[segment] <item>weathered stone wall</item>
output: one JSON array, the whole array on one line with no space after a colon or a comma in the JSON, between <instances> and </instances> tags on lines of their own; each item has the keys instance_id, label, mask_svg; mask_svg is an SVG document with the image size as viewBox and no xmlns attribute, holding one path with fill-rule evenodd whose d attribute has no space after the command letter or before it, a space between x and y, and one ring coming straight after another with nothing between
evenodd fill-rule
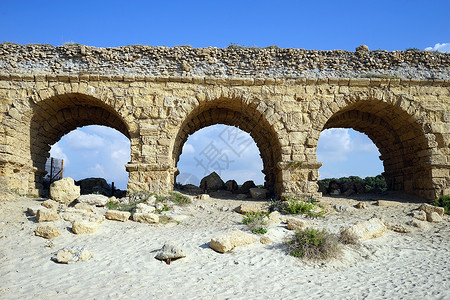
<instances>
[{"instance_id":1,"label":"weathered stone wall","mask_svg":"<svg viewBox=\"0 0 450 300\"><path fill-rule=\"evenodd\" d=\"M219 123L237 126L250 133L260 150L266 177L266 186L277 194L288 193L317 196L318 169L321 165L316 156L317 139L324 128L349 127L368 134L380 150L389 187L394 190L404 190L428 199L450 192L450 66L450 55L415 51L373 53L361 49L355 53L342 51L311 51L292 49L219 49L213 48L195 49L187 47L171 48L138 46L106 49L78 46L55 47L42 45L23 46L2 44L0 52L0 184L23 193L37 192L41 187L44 165L51 145L59 140L63 135L80 126L95 124L110 126L125 134L131 140L131 158L126 167L129 173L128 190L148 190L165 193L173 187L176 165L183 145L189 135L206 126ZM413 79L383 78L374 75L364 79L375 72L416 75ZM303 69L299 66L321 66L324 56L329 57L325 68L314 71L317 78L304 77L312 69ZM327 72L347 74L350 69L354 78L327 77ZM217 65L223 63L222 73L216 77L210 76ZM263 66L261 54L273 52L267 59L272 65ZM301 64L299 59L313 54L317 56ZM445 79L426 79L423 74L438 77ZM370 63L378 55L385 58ZM192 72L201 72L201 76L193 76ZM141 52L141 57L129 60ZM265 71L272 77L262 77ZM328 61L336 61L334 68ZM202 51L211 51L206 57ZM217 60L205 63L211 57Z\"/></svg>"}]
</instances>

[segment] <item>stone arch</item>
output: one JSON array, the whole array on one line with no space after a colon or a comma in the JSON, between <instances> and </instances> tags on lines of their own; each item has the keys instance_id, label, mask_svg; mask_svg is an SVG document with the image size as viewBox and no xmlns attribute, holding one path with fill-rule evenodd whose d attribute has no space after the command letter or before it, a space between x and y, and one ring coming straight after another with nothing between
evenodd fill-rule
<instances>
[{"instance_id":1,"label":"stone arch","mask_svg":"<svg viewBox=\"0 0 450 300\"><path fill-rule=\"evenodd\" d=\"M433 199L435 195L435 188L432 181L431 169L429 164L432 147L422 126L417 119L401 107L402 99L398 98L397 102L393 104L373 99L365 100L357 100L342 106L335 106L333 111L328 114L326 121L318 131L331 128L350 128L366 134L378 148L381 154L380 158L383 162L384 170L383 174L390 190L400 190L420 196L427 199Z\"/></svg>"},{"instance_id":2,"label":"stone arch","mask_svg":"<svg viewBox=\"0 0 450 300\"><path fill-rule=\"evenodd\" d=\"M201 102L186 115L180 126L173 142L172 151L172 164L176 167L184 144L187 140L188 136L205 127L217 124L221 124L235 126L251 135L259 150L264 166L262 171L265 175L265 185L270 191L279 195L282 191L282 183L281 172L277 166L281 159L281 148L279 140L279 135L267 119L265 115L264 110L258 109L258 102L249 101L245 102L239 99L232 99L223 97L219 97L214 100ZM176 170L175 176L178 174Z\"/></svg>"},{"instance_id":3,"label":"stone arch","mask_svg":"<svg viewBox=\"0 0 450 300\"><path fill-rule=\"evenodd\" d=\"M55 95L45 99L41 99L32 106L32 116L30 122L30 152L32 165L35 171L35 187L42 191L42 178L45 174L45 163L49 155L50 146L60 140L62 136L79 127L90 125L101 125L110 127L117 130L131 140L132 137L129 124L124 117L119 114L107 101L103 101L90 95L75 92L70 93Z\"/></svg>"}]
</instances>

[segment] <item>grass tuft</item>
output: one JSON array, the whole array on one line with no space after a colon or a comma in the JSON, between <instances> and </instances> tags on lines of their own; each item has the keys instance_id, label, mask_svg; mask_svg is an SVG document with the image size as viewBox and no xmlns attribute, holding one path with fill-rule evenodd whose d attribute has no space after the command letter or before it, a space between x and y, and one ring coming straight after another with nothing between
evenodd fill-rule
<instances>
[{"instance_id":1,"label":"grass tuft","mask_svg":"<svg viewBox=\"0 0 450 300\"><path fill-rule=\"evenodd\" d=\"M337 236L328 232L324 229L321 230L313 228L307 228L304 230L300 230L296 231L294 237L286 243L288 252L291 256L298 257L309 260L326 260L340 256L342 252L338 242Z\"/></svg>"}]
</instances>

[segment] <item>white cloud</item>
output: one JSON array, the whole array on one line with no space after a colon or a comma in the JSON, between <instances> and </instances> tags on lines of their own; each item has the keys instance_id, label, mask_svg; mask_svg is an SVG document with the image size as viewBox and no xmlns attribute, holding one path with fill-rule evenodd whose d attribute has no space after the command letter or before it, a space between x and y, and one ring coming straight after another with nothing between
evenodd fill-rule
<instances>
[{"instance_id":1,"label":"white cloud","mask_svg":"<svg viewBox=\"0 0 450 300\"><path fill-rule=\"evenodd\" d=\"M351 150L351 139L349 133L349 129L337 128L332 129L324 130L321 134L319 139L318 150L317 149L319 161L344 161L348 159L347 155Z\"/></svg>"},{"instance_id":2,"label":"white cloud","mask_svg":"<svg viewBox=\"0 0 450 300\"><path fill-rule=\"evenodd\" d=\"M183 145L182 153L189 154L195 153L195 148L193 147L194 146L188 143L185 143L184 147Z\"/></svg>"},{"instance_id":3,"label":"white cloud","mask_svg":"<svg viewBox=\"0 0 450 300\"><path fill-rule=\"evenodd\" d=\"M78 129L71 132L65 136L66 143L67 147L74 149L93 149L102 147L104 144L104 139L99 136L95 134L90 134Z\"/></svg>"},{"instance_id":4,"label":"white cloud","mask_svg":"<svg viewBox=\"0 0 450 300\"><path fill-rule=\"evenodd\" d=\"M431 51L448 52L446 53L450 52L450 43L438 43L433 47L428 47L423 50L427 51Z\"/></svg>"},{"instance_id":5,"label":"white cloud","mask_svg":"<svg viewBox=\"0 0 450 300\"><path fill-rule=\"evenodd\" d=\"M64 161L64 166L67 167L70 165L70 161L67 156L63 151L63 150L58 143L55 143L51 148L50 152L50 156L56 158L65 160Z\"/></svg>"}]
</instances>

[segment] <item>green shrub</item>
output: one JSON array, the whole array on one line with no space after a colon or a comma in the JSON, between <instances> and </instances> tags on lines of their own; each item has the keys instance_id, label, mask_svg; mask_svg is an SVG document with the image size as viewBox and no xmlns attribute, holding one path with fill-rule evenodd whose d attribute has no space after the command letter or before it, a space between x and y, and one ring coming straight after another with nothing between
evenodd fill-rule
<instances>
[{"instance_id":1,"label":"green shrub","mask_svg":"<svg viewBox=\"0 0 450 300\"><path fill-rule=\"evenodd\" d=\"M191 202L190 198L178 192L172 191L167 195L157 195L156 198L156 202L172 202L179 205L183 205L191 203Z\"/></svg>"},{"instance_id":2,"label":"green shrub","mask_svg":"<svg viewBox=\"0 0 450 300\"><path fill-rule=\"evenodd\" d=\"M304 230L300 230L296 231L294 237L286 243L288 252L292 256L312 260L326 260L332 258L337 257L341 254L341 250L339 246L337 236L328 232L324 229L321 230L312 228L307 228Z\"/></svg>"},{"instance_id":3,"label":"green shrub","mask_svg":"<svg viewBox=\"0 0 450 300\"><path fill-rule=\"evenodd\" d=\"M285 198L286 200L282 208L282 212L288 214L305 214L311 217L316 217L323 216L324 210L319 207L316 202L312 197L308 200L301 200L294 197L286 196Z\"/></svg>"},{"instance_id":4,"label":"green shrub","mask_svg":"<svg viewBox=\"0 0 450 300\"><path fill-rule=\"evenodd\" d=\"M267 229L262 227L258 227L260 228L256 228L252 230L252 233L257 234L263 234L267 233Z\"/></svg>"},{"instance_id":5,"label":"green shrub","mask_svg":"<svg viewBox=\"0 0 450 300\"><path fill-rule=\"evenodd\" d=\"M271 213L267 212L263 212L259 211L255 213L246 213L246 214L243 218L242 223L248 225L249 229L253 232L251 233L260 234L265 234L267 231L267 221Z\"/></svg>"},{"instance_id":6,"label":"green shrub","mask_svg":"<svg viewBox=\"0 0 450 300\"><path fill-rule=\"evenodd\" d=\"M440 197L433 202L431 204L435 206L443 207L445 212L445 214L450 214L450 195L445 195Z\"/></svg>"}]
</instances>

